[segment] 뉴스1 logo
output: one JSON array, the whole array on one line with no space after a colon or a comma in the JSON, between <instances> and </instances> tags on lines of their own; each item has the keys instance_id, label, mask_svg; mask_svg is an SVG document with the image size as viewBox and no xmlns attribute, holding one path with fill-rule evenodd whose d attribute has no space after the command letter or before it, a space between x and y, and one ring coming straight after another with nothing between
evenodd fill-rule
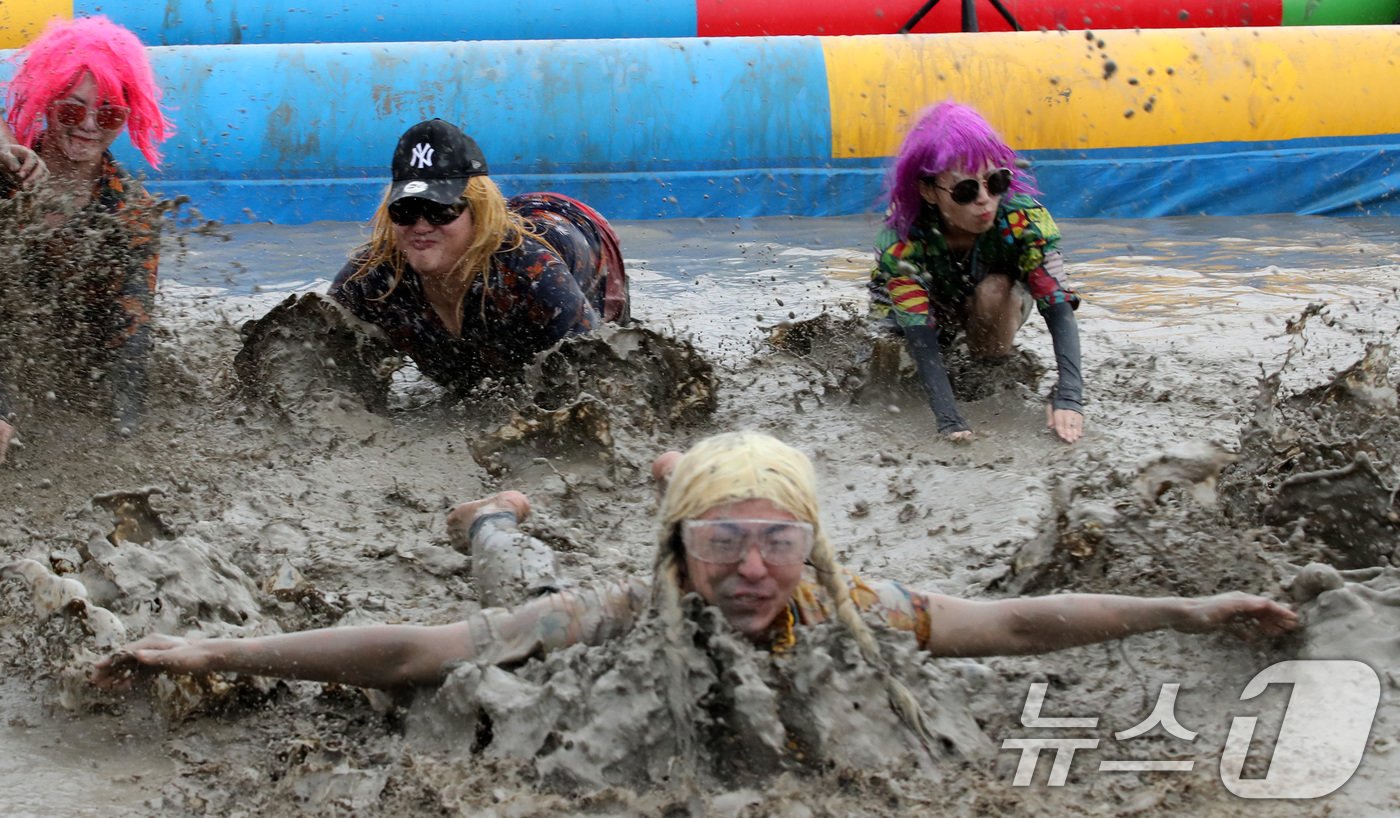
<instances>
[{"instance_id":1,"label":"\ub274\uc2a41 logo","mask_svg":"<svg viewBox=\"0 0 1400 818\"><path fill-rule=\"evenodd\" d=\"M1245 799L1308 799L1330 794L1347 782L1360 765L1380 698L1380 680L1373 667L1354 660L1296 660L1277 663L1254 676L1241 694L1241 701L1257 697L1271 684L1292 684L1292 690L1266 776L1261 779L1244 779L1240 777L1257 720L1255 716L1233 718L1221 761L1221 778L1227 789Z\"/></svg>"},{"instance_id":2,"label":"\ub274\uc2a41 logo","mask_svg":"<svg viewBox=\"0 0 1400 818\"><path fill-rule=\"evenodd\" d=\"M1241 694L1241 702L1259 696L1271 683L1293 686L1264 778L1241 778L1258 717L1233 717L1220 762L1220 780L1231 793L1247 799L1310 799L1330 794L1347 782L1360 766L1380 698L1380 678L1370 666L1355 660L1294 660L1277 663L1254 675ZM1030 786L1041 750L1054 752L1046 784L1064 786L1076 750L1097 748L1101 739L1090 737L1036 737L1003 739L1002 748L1021 750L1012 786ZM1190 743L1198 734L1182 726L1173 713L1179 684L1163 684L1152 712L1138 725L1113 734L1118 742L1134 738L1160 725L1171 736ZM1029 689L1021 718L1022 726L1034 729L1097 727L1098 717L1040 717L1048 684L1035 682ZM1179 772L1192 770L1195 760L1101 759L1098 772L1154 771Z\"/></svg>"}]
</instances>

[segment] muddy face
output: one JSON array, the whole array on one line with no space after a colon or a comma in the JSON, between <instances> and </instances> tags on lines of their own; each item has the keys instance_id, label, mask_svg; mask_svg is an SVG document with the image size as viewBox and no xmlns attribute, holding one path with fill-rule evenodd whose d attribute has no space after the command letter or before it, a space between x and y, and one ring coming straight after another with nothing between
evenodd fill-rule
<instances>
[{"instance_id":1,"label":"muddy face","mask_svg":"<svg viewBox=\"0 0 1400 818\"><path fill-rule=\"evenodd\" d=\"M696 552L704 550L687 546L685 558L687 587L721 610L731 626L750 638L758 638L770 629L779 615L785 611L802 576L803 562L776 564L765 561L757 538L749 537L744 555L736 564L703 559ZM745 520L797 521L796 516L766 499L753 499L710 508L696 519L708 521ZM685 535L689 537L706 537L709 532ZM742 533L727 536L746 536Z\"/></svg>"},{"instance_id":2,"label":"muddy face","mask_svg":"<svg viewBox=\"0 0 1400 818\"><path fill-rule=\"evenodd\" d=\"M71 165L91 165L99 161L124 129L125 115L121 117L123 123L114 128L103 128L99 123L101 105L122 106L123 100L100 100L96 80L90 72L84 72L79 81L62 96L50 104L47 114L44 147L45 156ZM79 108L86 109L78 120L71 124L63 120L70 116L76 117ZM66 115L60 117L60 108L68 109Z\"/></svg>"}]
</instances>

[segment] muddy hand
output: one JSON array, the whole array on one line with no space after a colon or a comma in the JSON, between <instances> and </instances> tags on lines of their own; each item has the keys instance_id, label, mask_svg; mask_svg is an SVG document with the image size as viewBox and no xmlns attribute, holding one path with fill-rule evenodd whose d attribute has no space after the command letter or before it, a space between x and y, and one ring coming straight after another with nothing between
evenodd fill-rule
<instances>
[{"instance_id":1,"label":"muddy hand","mask_svg":"<svg viewBox=\"0 0 1400 818\"><path fill-rule=\"evenodd\" d=\"M1052 404L1046 404L1046 427L1054 432L1063 441L1067 443L1074 443L1083 436L1083 414L1077 411L1068 409L1055 409Z\"/></svg>"},{"instance_id":2,"label":"muddy hand","mask_svg":"<svg viewBox=\"0 0 1400 818\"><path fill-rule=\"evenodd\" d=\"M111 690L127 690L140 679L159 673L199 673L207 670L207 656L198 644L184 638L161 635L150 635L118 650L94 664L90 677L91 683L99 688Z\"/></svg>"},{"instance_id":3,"label":"muddy hand","mask_svg":"<svg viewBox=\"0 0 1400 818\"><path fill-rule=\"evenodd\" d=\"M43 182L50 175L47 166L34 151L21 145L12 144L0 147L0 169L7 173L23 188L30 189Z\"/></svg>"},{"instance_id":4,"label":"muddy hand","mask_svg":"<svg viewBox=\"0 0 1400 818\"><path fill-rule=\"evenodd\" d=\"M1270 637L1279 636L1294 630L1299 626L1299 616L1292 609L1263 597L1241 593L1228 593L1189 601L1186 622L1178 625L1176 629L1185 632L1204 632L1226 630L1241 638L1250 639L1261 636Z\"/></svg>"}]
</instances>

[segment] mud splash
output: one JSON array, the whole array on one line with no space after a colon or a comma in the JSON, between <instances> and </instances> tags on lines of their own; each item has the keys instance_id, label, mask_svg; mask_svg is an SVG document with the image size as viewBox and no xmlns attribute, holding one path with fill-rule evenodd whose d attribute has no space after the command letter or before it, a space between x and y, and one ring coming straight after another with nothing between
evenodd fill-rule
<instances>
[{"instance_id":1,"label":"mud splash","mask_svg":"<svg viewBox=\"0 0 1400 818\"><path fill-rule=\"evenodd\" d=\"M514 409L505 423L472 441L473 459L493 476L502 476L526 463L549 457L613 466L618 434L633 440L648 440L660 433L674 433L703 424L716 409L719 386L713 366L688 342L667 337L642 326L606 327L590 335L567 339L539 354L524 373L521 383L505 388L503 397Z\"/></svg>"},{"instance_id":2,"label":"mud splash","mask_svg":"<svg viewBox=\"0 0 1400 818\"><path fill-rule=\"evenodd\" d=\"M889 329L876 327L863 315L826 312L813 318L783 323L769 331L767 342L774 349L783 351L820 373L820 384L826 391L846 394L856 401L879 401L894 396L913 401L926 400L914 363L901 337ZM1006 391L1034 392L1047 370L1036 355L1024 348L1005 360L990 361L974 359L960 333L946 337L942 351L955 396L960 401L979 401Z\"/></svg>"},{"instance_id":3,"label":"mud splash","mask_svg":"<svg viewBox=\"0 0 1400 818\"><path fill-rule=\"evenodd\" d=\"M516 762L545 790L573 796L610 786L641 792L657 788L710 796L733 786L759 787L779 774L848 776L864 769L935 781L959 768L953 759L986 759L992 746L968 712L961 683L946 670L923 662L910 639L882 633L887 658L923 700L939 702L930 724L940 742L926 750L889 707L880 675L865 664L854 645L836 627L815 628L792 653L777 658L755 649L724 626L719 613L691 601L683 649L667 638L661 621L649 618L612 644L566 650L512 671L470 665L456 671L433 698L410 717L409 742L457 756L464 777L482 760ZM655 680L671 676L666 663L680 663L686 689L659 687Z\"/></svg>"},{"instance_id":4,"label":"mud splash","mask_svg":"<svg viewBox=\"0 0 1400 818\"><path fill-rule=\"evenodd\" d=\"M234 369L250 391L287 415L304 414L321 401L355 400L374 412L387 408L390 378L401 363L383 332L373 325L358 319L333 300L313 293L289 297L260 318L246 323L242 328L243 346L234 360Z\"/></svg>"},{"instance_id":5,"label":"mud splash","mask_svg":"<svg viewBox=\"0 0 1400 818\"><path fill-rule=\"evenodd\" d=\"M30 446L0 477L15 499L0 514L4 562L24 561L0 585L0 657L10 678L31 680L44 705L76 706L72 723L158 752L169 766L137 782L96 755L98 785L147 799L129 814L403 815L1268 815L1393 813L1396 763L1387 743L1398 718L1388 692L1365 764L1345 790L1309 805L1242 802L1221 788L1218 758L1245 680L1280 658L1347 656L1399 674L1395 568L1384 564L1381 492L1394 484L1393 417L1352 394L1386 395L1377 360L1339 389L1326 364L1297 355L1261 401L1204 382L1191 349L1139 348L1085 322L1095 434L1072 450L1038 437L1039 384L1014 378L978 408L1011 418L983 442L957 451L938 441L926 415L876 394L871 367L897 373L895 395L912 382L836 315L802 347L762 349L749 359L715 371L712 409L688 415L687 371L703 386L700 364L653 351L637 362L614 350L593 348L511 385L462 403L402 402L403 380L390 379L387 410L371 411L357 392L298 416L301 398L322 388L315 356L277 404L225 375L244 340L229 320L195 315L157 342L171 377L153 409L153 426L131 440L98 448L60 430ZM450 549L441 517L451 503L507 487L529 491L537 509L526 527L555 547L561 570L581 584L649 573L654 532L646 464L656 452L735 425L770 429L814 454L830 526L844 562L862 573L974 597L1024 591L1092 590L1162 594L1257 590L1295 598L1310 626L1298 640L1262 646L1168 633L1030 659L925 660L892 635L883 649L957 750L931 762L904 738L874 680L836 630L818 629L789 657L757 656L700 613L690 619L699 646L683 657L694 674L677 694L697 715L694 742L681 752L654 679L663 646L646 630L603 648L576 648L515 669L463 667L443 689L411 705L334 686L230 679L191 680L124 698L65 698L98 648L96 631L70 603L80 598L115 615L132 638L151 630L229 635L376 622L442 623L469 617L486 597L467 556ZM1004 738L1034 736L1019 721L1029 683L1046 683L1053 715L1098 716L1100 749L1078 755L1065 788L1011 786L1019 754L998 749ZM602 464L595 437L569 441L570 426L499 445L500 477L475 462L471 446L520 417L537 420L595 398L607 424L613 458ZM1320 487L1365 497L1367 552L1328 543L1345 515L1297 516L1289 491L1328 502ZM1188 747L1160 734L1114 746L1113 733L1141 722L1163 683L1182 683L1177 716L1201 737ZM1191 774L1095 774L1100 759L1134 757L1194 759ZM642 372L637 394L589 392L589 381L629 377ZM1372 467L1287 488L1289 478L1347 469L1363 453ZM30 581L73 591L36 611ZM32 703L15 717L34 723L65 718ZM322 326L317 315L289 315L287 327ZM1199 433L1201 415L1219 415L1216 434ZM1215 438L1219 446L1177 446L1181 437ZM261 341L275 358L283 341L270 332ZM624 348L648 349L649 339L633 335ZM1348 338L1347 362L1364 346Z\"/></svg>"}]
</instances>

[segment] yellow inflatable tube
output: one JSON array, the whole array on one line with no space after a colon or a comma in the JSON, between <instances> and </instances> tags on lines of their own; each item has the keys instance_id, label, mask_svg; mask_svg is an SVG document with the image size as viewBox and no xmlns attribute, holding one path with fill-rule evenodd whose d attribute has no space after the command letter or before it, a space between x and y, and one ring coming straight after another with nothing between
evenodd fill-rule
<instances>
[{"instance_id":1,"label":"yellow inflatable tube","mask_svg":"<svg viewBox=\"0 0 1400 818\"><path fill-rule=\"evenodd\" d=\"M894 155L904 132L923 108L949 97L978 107L1016 150L1078 150L1394 134L1398 124L1391 99L1400 82L1400 34L1391 25L1338 28L1242 28L1080 32L1042 32L823 38L832 120L832 157L846 160Z\"/></svg>"},{"instance_id":2,"label":"yellow inflatable tube","mask_svg":"<svg viewBox=\"0 0 1400 818\"><path fill-rule=\"evenodd\" d=\"M48 21L55 17L71 18L73 14L73 5L71 0L0 0L0 49L18 48L26 44L41 32Z\"/></svg>"}]
</instances>

